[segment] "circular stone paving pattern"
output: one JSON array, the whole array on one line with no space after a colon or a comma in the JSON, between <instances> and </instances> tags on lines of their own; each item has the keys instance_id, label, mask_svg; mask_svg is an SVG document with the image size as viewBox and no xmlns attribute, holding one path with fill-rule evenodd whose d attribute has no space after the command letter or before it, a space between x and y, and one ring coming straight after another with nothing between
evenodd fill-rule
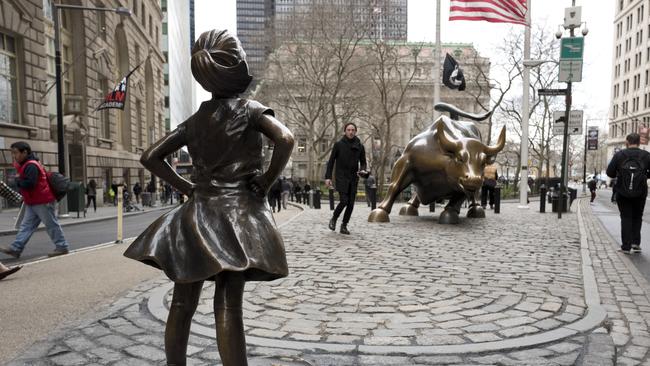
<instances>
[{"instance_id":1,"label":"circular stone paving pattern","mask_svg":"<svg viewBox=\"0 0 650 366\"><path fill-rule=\"evenodd\" d=\"M456 345L504 340L555 329L577 320L585 314L580 259L580 246L575 217L569 216L562 220L528 211L505 211L497 221L490 210L486 219L463 219L460 225L439 225L436 215L420 210L422 217L403 217L391 214L391 224L372 224L365 222L367 211L357 208L356 219L350 223L351 237L327 230L328 210L310 210L281 228L291 272L287 278L271 282L251 282L246 285L244 319L247 335L275 339L340 344L377 345ZM206 281L194 322L209 328L214 328L212 304L215 283ZM165 298L165 308L169 307L171 290Z\"/></svg>"}]
</instances>

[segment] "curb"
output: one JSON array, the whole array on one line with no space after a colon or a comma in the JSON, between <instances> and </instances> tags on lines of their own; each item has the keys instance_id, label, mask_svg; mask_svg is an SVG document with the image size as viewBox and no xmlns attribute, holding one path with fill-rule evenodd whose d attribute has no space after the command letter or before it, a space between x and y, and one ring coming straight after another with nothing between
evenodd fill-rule
<instances>
[{"instance_id":1,"label":"curb","mask_svg":"<svg viewBox=\"0 0 650 366\"><path fill-rule=\"evenodd\" d=\"M106 217L101 217L86 219L79 219L79 221L73 221L60 223L60 226L64 227L96 222L104 221L109 220L116 219L117 216L104 216ZM176 206L165 206L161 207L156 207L145 210L127 213L124 213L123 217L134 216L143 214L154 211L158 211L175 207ZM16 229L9 230L0 230L0 236L6 236L13 235L17 234L18 230ZM45 227L39 226L36 231L41 231L45 230Z\"/></svg>"}]
</instances>

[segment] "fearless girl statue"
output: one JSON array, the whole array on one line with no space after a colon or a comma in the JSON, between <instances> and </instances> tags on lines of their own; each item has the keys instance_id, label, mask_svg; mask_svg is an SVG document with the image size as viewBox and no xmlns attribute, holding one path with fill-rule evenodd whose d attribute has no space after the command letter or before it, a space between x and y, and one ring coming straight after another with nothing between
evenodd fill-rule
<instances>
[{"instance_id":1,"label":"fearless girl statue","mask_svg":"<svg viewBox=\"0 0 650 366\"><path fill-rule=\"evenodd\" d=\"M165 348L168 365L185 365L191 321L198 304L204 280L215 281L214 310L218 349L224 366L247 366L246 346L242 314L242 301L245 281L269 281L289 275L283 241L277 229L265 196L270 186L280 174L291 154L294 142L292 133L275 118L272 110L255 101L237 97L246 90L253 77L249 74L244 51L238 39L227 31L211 30L200 35L192 50L191 69L194 77L204 89L212 93L212 99L202 103L198 111L142 154L141 162L150 171L189 197L188 201L163 215L152 224L129 246L124 255L160 269L175 283L165 334ZM193 183L179 176L165 160L166 156L186 145L194 166ZM269 138L275 146L269 167L263 172L262 159L263 136Z\"/></svg>"}]
</instances>

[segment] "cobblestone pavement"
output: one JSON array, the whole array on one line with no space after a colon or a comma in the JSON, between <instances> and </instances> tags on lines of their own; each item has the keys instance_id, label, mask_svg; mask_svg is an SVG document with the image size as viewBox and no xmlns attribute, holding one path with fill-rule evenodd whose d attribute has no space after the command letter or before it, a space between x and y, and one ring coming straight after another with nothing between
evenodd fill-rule
<instances>
[{"instance_id":1,"label":"cobblestone pavement","mask_svg":"<svg viewBox=\"0 0 650 366\"><path fill-rule=\"evenodd\" d=\"M436 215L420 210L422 217L391 216L391 224L367 224L367 210L357 206L348 237L327 230L328 210L309 210L282 226L291 272L290 277L272 282L247 283L244 313L251 365L599 365L612 364L613 347L608 347L611 338L600 324L605 315L600 304L601 299L613 323L612 335L619 348L621 364L641 364L650 345L644 312L650 311L644 287L633 284L627 267L605 236L585 205L580 215L571 212L558 221L556 215L518 210L515 204L504 204L500 215L488 211L487 219L463 219L459 226L438 225ZM9 365L137 365L164 364L163 334L171 283L164 277L141 285L91 319L68 327L38 343ZM188 365L208 365L218 360L211 309L213 286L207 283L194 321L188 354Z\"/></svg>"}]
</instances>

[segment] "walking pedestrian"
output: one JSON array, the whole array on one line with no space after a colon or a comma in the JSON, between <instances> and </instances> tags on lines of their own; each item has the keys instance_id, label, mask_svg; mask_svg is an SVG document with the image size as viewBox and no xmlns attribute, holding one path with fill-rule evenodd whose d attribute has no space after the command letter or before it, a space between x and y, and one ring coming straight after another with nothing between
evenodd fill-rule
<instances>
[{"instance_id":1,"label":"walking pedestrian","mask_svg":"<svg viewBox=\"0 0 650 366\"><path fill-rule=\"evenodd\" d=\"M6 266L2 263L0 261L0 280L1 280L14 273L18 271L23 267L21 266L16 266L12 268L10 268Z\"/></svg>"},{"instance_id":2,"label":"walking pedestrian","mask_svg":"<svg viewBox=\"0 0 650 366\"><path fill-rule=\"evenodd\" d=\"M309 183L307 181L304 186L302 191L303 197L303 204L309 204L309 196L311 189L311 187Z\"/></svg>"},{"instance_id":3,"label":"walking pedestrian","mask_svg":"<svg viewBox=\"0 0 650 366\"><path fill-rule=\"evenodd\" d=\"M136 182L133 188L133 195L134 195L136 199L136 203L140 204L140 195L142 191L142 189L139 183L140 182Z\"/></svg>"},{"instance_id":4,"label":"walking pedestrian","mask_svg":"<svg viewBox=\"0 0 650 366\"><path fill-rule=\"evenodd\" d=\"M375 178L369 170L368 175L368 177L365 182L366 195L369 207L373 210L376 208L376 193L377 191L376 180Z\"/></svg>"},{"instance_id":5,"label":"walking pedestrian","mask_svg":"<svg viewBox=\"0 0 650 366\"><path fill-rule=\"evenodd\" d=\"M282 177L281 180L281 196L282 208L286 210L287 208L287 204L290 194L291 190L291 186L289 181L284 177Z\"/></svg>"},{"instance_id":6,"label":"walking pedestrian","mask_svg":"<svg viewBox=\"0 0 650 366\"><path fill-rule=\"evenodd\" d=\"M592 204L596 197L597 181L595 178L592 178L587 184L588 187L590 191L591 197L590 202Z\"/></svg>"},{"instance_id":7,"label":"walking pedestrian","mask_svg":"<svg viewBox=\"0 0 650 366\"><path fill-rule=\"evenodd\" d=\"M332 174L334 169L334 165L336 165L335 175L336 179L334 186L339 194L340 201L335 210L328 226L331 230L336 231L336 222L345 208L345 211L340 229L340 233L349 235L350 233L347 227L353 210L356 194L359 176L367 177L365 150L363 145L357 136L357 126L353 123L347 123L344 127L344 136L334 144L326 169L325 182L328 188L332 185Z\"/></svg>"},{"instance_id":8,"label":"walking pedestrian","mask_svg":"<svg viewBox=\"0 0 650 366\"><path fill-rule=\"evenodd\" d=\"M294 190L293 188L295 199L296 197L296 202L300 204L301 202L302 204L302 188L299 183L295 183L294 186Z\"/></svg>"},{"instance_id":9,"label":"walking pedestrian","mask_svg":"<svg viewBox=\"0 0 650 366\"><path fill-rule=\"evenodd\" d=\"M619 209L621 221L621 236L622 240L621 251L626 254L633 252L640 252L642 218L648 190L647 179L650 175L650 153L639 148L641 136L637 133L631 133L626 138L626 148L614 154L606 170L607 175L611 178L618 178L614 189L616 193L616 202Z\"/></svg>"},{"instance_id":10,"label":"walking pedestrian","mask_svg":"<svg viewBox=\"0 0 650 366\"><path fill-rule=\"evenodd\" d=\"M113 201L113 205L116 206L117 206L117 192L118 194L117 184L114 182L112 182L111 186L111 190L109 194Z\"/></svg>"},{"instance_id":11,"label":"walking pedestrian","mask_svg":"<svg viewBox=\"0 0 650 366\"><path fill-rule=\"evenodd\" d=\"M96 191L97 185L94 179L92 179L88 182L88 186L86 188L87 202L86 209L88 209L92 201L94 212L96 212Z\"/></svg>"},{"instance_id":12,"label":"walking pedestrian","mask_svg":"<svg viewBox=\"0 0 650 366\"><path fill-rule=\"evenodd\" d=\"M202 293L203 281L215 281L214 309L218 348L223 366L247 365L242 308L245 281L268 281L287 276L288 270L283 242L263 197L287 163L293 148L293 137L290 131L274 117L273 111L254 101L236 97L247 89L251 79L239 41L227 31L210 31L202 34L194 44L191 62L193 75L204 88L212 93L212 99L203 103L198 111L176 129L150 147L143 155L142 160L145 167L172 184L189 198L186 203L165 214L145 230L125 252L126 256L161 269L175 282L165 334L165 348L168 365L185 365L190 325ZM193 161L196 184L178 175L165 160L169 152L177 150L186 145ZM275 147L268 170L263 173L262 134L273 141Z\"/></svg>"},{"instance_id":13,"label":"walking pedestrian","mask_svg":"<svg viewBox=\"0 0 650 366\"><path fill-rule=\"evenodd\" d=\"M279 177L271 187L269 192L270 196L269 202L272 208L272 212L276 212L276 205L277 207L277 212L280 212L282 207L282 182Z\"/></svg>"},{"instance_id":14,"label":"walking pedestrian","mask_svg":"<svg viewBox=\"0 0 650 366\"><path fill-rule=\"evenodd\" d=\"M19 258L27 243L42 221L45 226L47 234L55 245L55 250L47 255L51 257L68 254L68 244L56 217L55 210L56 198L49 185L46 172L28 143L21 141L11 144L11 151L17 173L16 183L24 200L24 216L15 239L11 246L0 246L0 251L15 258Z\"/></svg>"},{"instance_id":15,"label":"walking pedestrian","mask_svg":"<svg viewBox=\"0 0 650 366\"><path fill-rule=\"evenodd\" d=\"M492 163L484 167L483 182L481 193L481 206L485 209L489 201L490 209L493 209L495 200L495 189L497 184L498 176L496 164Z\"/></svg>"}]
</instances>

